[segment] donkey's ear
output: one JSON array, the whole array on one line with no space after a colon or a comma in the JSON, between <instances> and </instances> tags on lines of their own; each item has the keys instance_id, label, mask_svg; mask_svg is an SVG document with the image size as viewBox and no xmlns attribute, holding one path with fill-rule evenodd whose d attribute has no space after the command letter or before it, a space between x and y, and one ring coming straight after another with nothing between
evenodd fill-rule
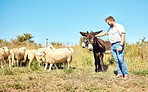
<instances>
[{"instance_id":1,"label":"donkey's ear","mask_svg":"<svg viewBox=\"0 0 148 92\"><path fill-rule=\"evenodd\" d=\"M95 36L96 35L102 32L104 30L100 30L102 31L95 32Z\"/></svg>"},{"instance_id":2,"label":"donkey's ear","mask_svg":"<svg viewBox=\"0 0 148 92\"><path fill-rule=\"evenodd\" d=\"M79 33L83 36L87 36L88 32L87 33L81 32Z\"/></svg>"}]
</instances>

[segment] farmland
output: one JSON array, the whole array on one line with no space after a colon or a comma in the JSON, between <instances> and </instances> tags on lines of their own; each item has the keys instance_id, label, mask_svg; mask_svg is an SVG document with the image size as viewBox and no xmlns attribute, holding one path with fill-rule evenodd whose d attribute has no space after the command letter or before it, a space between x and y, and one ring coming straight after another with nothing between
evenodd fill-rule
<instances>
[{"instance_id":1,"label":"farmland","mask_svg":"<svg viewBox=\"0 0 148 92\"><path fill-rule=\"evenodd\" d=\"M65 68L67 67L62 66L62 68L57 70L53 69L52 71L48 72L48 70L44 71L44 66L39 67L37 62L34 59L33 65L32 63L31 68L25 67L15 67L9 68L8 64L6 62L4 65L4 69L0 68L0 90L1 92L6 91L13 91L17 92L24 91L34 91L41 92L39 91L56 92L67 92L65 91L72 92L113 92L111 91L118 92L123 92L121 91L128 92L147 92L148 90L148 45L147 43L142 45L140 44L142 43L132 44L127 44L126 42L125 47L125 58L129 72L129 77L130 77L127 81L122 78L116 79L115 77L117 72L116 65L116 64L111 54L105 54L104 58L104 62L105 72L100 72L96 73L94 70L94 62L93 53L87 50L89 49L85 48L81 48L81 46L76 44L71 48L73 48L75 52L73 54L73 59L71 63L70 69ZM8 42L6 45L7 46L11 49L12 48L16 46L19 47L25 46L29 49L36 49L40 46L33 45L31 44L26 46L26 42L18 45L13 45L15 46L11 48ZM57 48L62 47L63 46L55 45L53 46Z\"/></svg>"}]
</instances>

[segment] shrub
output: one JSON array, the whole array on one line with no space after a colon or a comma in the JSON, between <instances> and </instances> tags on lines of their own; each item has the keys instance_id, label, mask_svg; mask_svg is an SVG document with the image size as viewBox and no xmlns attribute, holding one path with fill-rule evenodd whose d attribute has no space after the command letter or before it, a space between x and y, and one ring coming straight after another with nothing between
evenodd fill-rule
<instances>
[{"instance_id":1,"label":"shrub","mask_svg":"<svg viewBox=\"0 0 148 92\"><path fill-rule=\"evenodd\" d=\"M40 70L42 68L40 67L38 62L34 60L31 66L30 65L31 70L36 71L36 70Z\"/></svg>"},{"instance_id":2,"label":"shrub","mask_svg":"<svg viewBox=\"0 0 148 92\"><path fill-rule=\"evenodd\" d=\"M109 63L110 64L114 64L115 61L114 60L113 55L112 57L108 57L107 60Z\"/></svg>"}]
</instances>

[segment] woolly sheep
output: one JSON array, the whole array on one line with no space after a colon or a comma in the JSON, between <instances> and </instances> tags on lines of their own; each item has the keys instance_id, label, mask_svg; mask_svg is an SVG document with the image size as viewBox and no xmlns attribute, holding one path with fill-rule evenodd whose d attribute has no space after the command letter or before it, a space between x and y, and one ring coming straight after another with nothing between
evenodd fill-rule
<instances>
[{"instance_id":1,"label":"woolly sheep","mask_svg":"<svg viewBox=\"0 0 148 92\"><path fill-rule=\"evenodd\" d=\"M31 64L34 59L36 59L36 54L37 50L26 50L24 58L24 61L22 62L26 62L27 58L29 61L29 68Z\"/></svg>"},{"instance_id":2,"label":"woolly sheep","mask_svg":"<svg viewBox=\"0 0 148 92\"><path fill-rule=\"evenodd\" d=\"M45 51L45 56L44 57L46 61L46 65L44 70L48 69L47 68L47 65L50 64L49 71L51 71L51 68L53 64L60 63L65 63L65 61L68 65L68 69L69 68L69 64L72 60L72 53L75 51L71 48L67 49L69 48L59 48L61 49L56 49L52 50L48 51L50 50Z\"/></svg>"},{"instance_id":3,"label":"woolly sheep","mask_svg":"<svg viewBox=\"0 0 148 92\"><path fill-rule=\"evenodd\" d=\"M4 58L8 56L9 52L9 48L7 47L3 47L1 48L0 49L0 56L1 68L3 68L3 64Z\"/></svg>"}]
</instances>

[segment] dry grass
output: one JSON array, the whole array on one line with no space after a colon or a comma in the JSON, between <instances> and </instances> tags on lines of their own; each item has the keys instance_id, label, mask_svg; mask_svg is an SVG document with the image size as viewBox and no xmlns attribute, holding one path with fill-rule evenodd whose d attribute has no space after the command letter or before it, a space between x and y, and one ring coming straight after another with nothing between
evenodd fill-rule
<instances>
[{"instance_id":1,"label":"dry grass","mask_svg":"<svg viewBox=\"0 0 148 92\"><path fill-rule=\"evenodd\" d=\"M11 72L13 72L13 75L9 74L3 74L2 72L0 80L1 85L0 86L0 91L38 91L63 92L67 91L74 92L89 92L93 91L110 92L114 91L115 92L125 91L136 92L148 91L148 86L147 88L148 82L148 78L144 76L134 75L135 74L130 74L130 78L129 80L117 79L115 77L114 70L115 72L116 68L114 65L110 65L107 70L106 72L100 72L98 73L94 72L94 67L88 66L82 67L84 66L72 67L71 66L70 70L65 69L53 70L51 72L43 71L43 68L40 70L33 71L25 67L15 68L11 69Z\"/></svg>"},{"instance_id":2,"label":"dry grass","mask_svg":"<svg viewBox=\"0 0 148 92\"><path fill-rule=\"evenodd\" d=\"M84 49L80 47L82 46L77 45L73 46L74 51L73 58L70 69L64 68L65 69L53 70L50 72L44 71L44 67L36 67L37 65L35 62L30 70L28 67L22 67L16 68L18 67L9 68L8 65L4 65L4 69L0 69L0 92L6 91L14 91L18 92L23 91L29 91L33 92L35 91L40 92L41 91L51 92L102 92L148 92L148 62L147 55L143 54L148 52L147 46L138 49L138 46L134 45L135 44L130 45L126 44L125 51L125 59L127 63L128 68L130 77L127 81L122 78L117 79L115 78L116 74L116 65L111 54L106 54L104 58L104 60L105 68L106 72L97 72L99 73L94 72L94 62L93 53L87 50L87 48ZM57 48L60 46L56 47Z\"/></svg>"}]
</instances>

